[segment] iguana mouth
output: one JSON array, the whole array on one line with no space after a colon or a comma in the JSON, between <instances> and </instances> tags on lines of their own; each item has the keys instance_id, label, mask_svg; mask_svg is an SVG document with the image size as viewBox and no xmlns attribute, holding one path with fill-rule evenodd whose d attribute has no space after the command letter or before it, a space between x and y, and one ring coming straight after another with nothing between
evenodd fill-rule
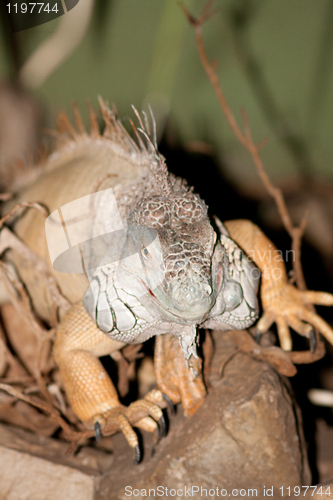
<instances>
[{"instance_id":1,"label":"iguana mouth","mask_svg":"<svg viewBox=\"0 0 333 500\"><path fill-rule=\"evenodd\" d=\"M182 307L182 302L177 302L177 299L173 300L172 306L170 307L158 297L142 279L140 279L142 284L154 301L158 304L159 308L166 312L168 316L170 315L174 318L180 319L186 323L201 323L208 315L215 301L211 294L211 288L208 284L204 284L206 297L202 296L193 300L193 291L183 289L180 293L185 294L185 301L189 305ZM191 295L191 300L186 300L186 295ZM195 310L196 306L198 310ZM170 302L169 297L168 300Z\"/></svg>"},{"instance_id":2,"label":"iguana mouth","mask_svg":"<svg viewBox=\"0 0 333 500\"><path fill-rule=\"evenodd\" d=\"M192 278L190 278L185 281L181 283L178 283L173 287L172 294L176 307L178 303L182 309L187 309L192 307L196 303L200 301L204 301L208 300L212 292L211 286L207 283L201 283L196 281Z\"/></svg>"}]
</instances>

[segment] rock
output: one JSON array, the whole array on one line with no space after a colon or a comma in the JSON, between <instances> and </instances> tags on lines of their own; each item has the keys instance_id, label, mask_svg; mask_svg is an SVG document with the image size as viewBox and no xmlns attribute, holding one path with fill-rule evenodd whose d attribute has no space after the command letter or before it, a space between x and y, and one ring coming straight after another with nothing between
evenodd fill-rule
<instances>
[{"instance_id":1,"label":"rock","mask_svg":"<svg viewBox=\"0 0 333 500\"><path fill-rule=\"evenodd\" d=\"M319 417L316 421L316 455L319 478L319 482L324 483L327 481L332 480L333 476L333 451L332 447L333 437L333 427L324 420ZM333 496L333 488L332 490L332 498Z\"/></svg>"},{"instance_id":2,"label":"rock","mask_svg":"<svg viewBox=\"0 0 333 500\"><path fill-rule=\"evenodd\" d=\"M193 498L209 498L218 489L219 496L248 497L266 498L272 490L275 498L281 497L281 487L311 484L311 480L298 410L292 397L289 381L278 374L269 366L235 350L235 345L232 340L232 333L220 334L215 335L216 349L212 369L212 388L203 406L190 418L185 419L180 415L171 419L169 435L159 443L152 458L146 457L143 463L134 468L128 461L131 457L129 452L125 461L121 452L109 475L102 481L99 499L124 499L132 496L138 498L148 496L151 488L150 497L156 498L168 490L168 495L177 499L191 492ZM221 364L224 366L222 379L218 375ZM232 490L238 490L238 495L232 494ZM147 446L147 456L151 449Z\"/></svg>"},{"instance_id":3,"label":"rock","mask_svg":"<svg viewBox=\"0 0 333 500\"><path fill-rule=\"evenodd\" d=\"M112 466L113 455L88 447L83 447L76 456L65 456L69 444L58 440L36 435L23 430L6 425L0 425L0 500L61 500L65 499L86 500L95 500L101 474L105 473Z\"/></svg>"},{"instance_id":4,"label":"rock","mask_svg":"<svg viewBox=\"0 0 333 500\"><path fill-rule=\"evenodd\" d=\"M0 498L8 500L64 500L94 500L94 478L75 469L33 456L29 454L0 446L0 483L1 487Z\"/></svg>"}]
</instances>

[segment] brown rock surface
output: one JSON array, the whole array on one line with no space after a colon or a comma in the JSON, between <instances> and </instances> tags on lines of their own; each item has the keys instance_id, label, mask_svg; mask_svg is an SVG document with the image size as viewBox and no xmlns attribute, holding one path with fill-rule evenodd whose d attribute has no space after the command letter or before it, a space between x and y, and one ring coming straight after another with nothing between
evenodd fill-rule
<instances>
[{"instance_id":1,"label":"brown rock surface","mask_svg":"<svg viewBox=\"0 0 333 500\"><path fill-rule=\"evenodd\" d=\"M19 452L11 449L0 446L0 500L64 500L94 500L94 478L75 469L48 461L23 452Z\"/></svg>"},{"instance_id":2,"label":"brown rock surface","mask_svg":"<svg viewBox=\"0 0 333 500\"><path fill-rule=\"evenodd\" d=\"M26 431L5 425L0 425L0 500L95 500L101 475L111 467L114 457L104 452L87 447L83 447L76 456L65 456L69 444L53 439L47 438L41 435L37 436Z\"/></svg>"},{"instance_id":3,"label":"brown rock surface","mask_svg":"<svg viewBox=\"0 0 333 500\"><path fill-rule=\"evenodd\" d=\"M204 404L193 417L185 419L180 415L171 419L169 435L158 444L153 458L146 457L142 464L136 467L130 465L131 454L126 452L127 458L121 454L112 469L102 482L99 499L124 499L133 496L134 489L143 490L155 489L156 495L151 492L151 498L160 496L156 487L162 487L165 495L166 489L182 490L173 497L178 499L185 494L185 488L199 486L199 491L193 491L192 498L208 498L213 495L209 490L223 489L235 498L247 497L264 498L264 488L273 488L275 498L281 496L280 487L295 486L301 484L312 484L299 419L299 413L292 398L288 380L276 373L271 367L244 354L236 352L231 333L214 336L217 342L211 377L213 387ZM224 365L222 379L218 375L220 364ZM257 494L248 493L249 488L257 490ZM239 490L239 495L232 495L232 490ZM208 491L201 494L200 486ZM146 456L151 451L147 445ZM145 496L143 491L137 498Z\"/></svg>"}]
</instances>

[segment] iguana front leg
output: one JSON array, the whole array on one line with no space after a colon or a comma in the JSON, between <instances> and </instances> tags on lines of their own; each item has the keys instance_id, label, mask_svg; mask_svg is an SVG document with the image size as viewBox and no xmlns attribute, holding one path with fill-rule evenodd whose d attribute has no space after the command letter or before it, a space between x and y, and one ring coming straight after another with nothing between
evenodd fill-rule
<instances>
[{"instance_id":1,"label":"iguana front leg","mask_svg":"<svg viewBox=\"0 0 333 500\"><path fill-rule=\"evenodd\" d=\"M332 345L333 343L333 329L318 315L308 309L306 305L311 304L333 306L333 295L328 293L311 291L302 291L288 283L285 265L277 249L258 227L250 221L246 220L227 221L225 225L231 237L248 255L255 263L262 273L261 286L261 299L264 313L257 325L258 332L263 333L268 330L272 323L276 322L281 347L287 351L292 350L292 342L289 327L293 328L299 334L309 338L313 327L317 328Z\"/></svg>"},{"instance_id":2,"label":"iguana front leg","mask_svg":"<svg viewBox=\"0 0 333 500\"><path fill-rule=\"evenodd\" d=\"M199 358L192 355L188 361L184 358L184 354L180 345L178 338L173 335L168 334L164 335L156 336L155 341L154 361L157 384L162 393L169 397L174 404L181 402L183 407L185 416L190 416L200 407L203 402L206 395L206 390L202 376L202 362Z\"/></svg>"},{"instance_id":3,"label":"iguana front leg","mask_svg":"<svg viewBox=\"0 0 333 500\"><path fill-rule=\"evenodd\" d=\"M130 446L136 450L136 458L139 450L137 436L132 428L131 424L149 431L156 429L157 424L163 417L162 410L153 400L158 398L149 393L145 399L134 402L128 407L124 407L119 401L115 387L98 358L100 356L106 355L122 348L125 344L111 339L99 330L86 311L81 301L72 306L57 328L56 339L54 346L54 357L59 369L65 390L73 410L80 420L89 428L94 428L97 439L103 429L113 429L122 431ZM151 416L154 420L146 416Z\"/></svg>"}]
</instances>

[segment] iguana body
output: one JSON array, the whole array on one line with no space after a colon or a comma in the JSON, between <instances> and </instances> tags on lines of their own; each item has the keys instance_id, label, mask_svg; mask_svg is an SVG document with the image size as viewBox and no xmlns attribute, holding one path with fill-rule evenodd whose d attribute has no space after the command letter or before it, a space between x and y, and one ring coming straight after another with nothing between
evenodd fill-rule
<instances>
[{"instance_id":1,"label":"iguana body","mask_svg":"<svg viewBox=\"0 0 333 500\"><path fill-rule=\"evenodd\" d=\"M53 270L45 235L45 216L34 210L20 211L12 224L15 233L48 264L63 294L73 306L60 310L54 353L70 403L78 417L89 426L98 429L112 425L123 431L131 446L137 447L137 438L128 421L148 430L153 430L162 413L157 403L161 394L156 392L126 408L121 406L115 389L98 358L120 349L128 343L138 343L156 335L156 363L157 379L160 389L176 403L181 400L187 414L192 413L202 402L205 392L195 348L197 327L203 327L221 330L246 328L256 321L258 314L256 295L259 276L258 271L237 245L247 252L263 273L261 289L264 314L258 324L258 330L264 333L273 321L277 322L281 346L288 350L292 349L288 325L309 338L312 323L333 343L333 331L321 318L306 309L306 302L333 305L333 297L329 294L299 291L288 284L284 264L273 260L275 247L251 221L233 221L226 223L226 228L218 221L212 227L204 202L188 188L185 182L168 174L164 161L145 130L147 142L138 148L111 113L102 105L106 127L104 135L100 135L93 113L91 134L86 133L77 114L77 131L63 118L61 132L62 143L46 164L37 180L19 194L15 202L38 202L46 206L50 214L57 214L57 209L97 192L102 194L90 205L93 218L87 243L80 248L80 262L73 260L73 270L78 263L88 271L89 280L85 273L69 274ZM47 287L29 261L10 251L7 257L13 261L28 291L37 315L49 323L54 316L54 305ZM113 218L105 215L111 188L124 229L115 226ZM68 231L81 218L76 215L71 222L63 216ZM111 242L112 252L100 250L107 241ZM189 360L193 370L188 370L185 360ZM104 235L99 239L101 223Z\"/></svg>"}]
</instances>

